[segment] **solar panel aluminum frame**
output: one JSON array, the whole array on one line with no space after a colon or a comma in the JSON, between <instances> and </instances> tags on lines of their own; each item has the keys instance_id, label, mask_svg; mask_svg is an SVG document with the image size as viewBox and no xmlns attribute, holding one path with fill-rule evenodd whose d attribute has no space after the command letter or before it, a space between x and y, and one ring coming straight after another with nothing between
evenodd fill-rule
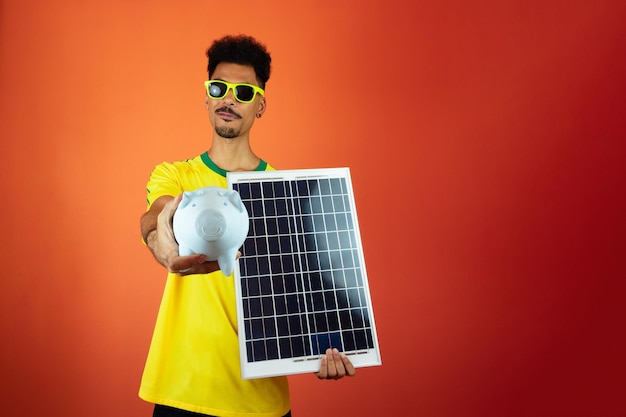
<instances>
[{"instance_id":1,"label":"solar panel aluminum frame","mask_svg":"<svg viewBox=\"0 0 626 417\"><path fill-rule=\"evenodd\" d=\"M228 188L239 189L247 184L258 184L261 188L264 184L280 182L294 184L300 181L310 181L340 179L346 188L341 196L346 202L345 216L350 226L351 237L350 248L353 254L358 254L358 258L355 262L359 281L358 292L362 310L359 310L364 329L340 329L362 334L366 331L366 342L343 343L343 338L339 343L355 367L377 366L382 364L379 348L361 241L349 168L312 169L240 172L231 172L227 174ZM250 316L250 307L246 307L242 283L246 277L242 267L248 257L255 257L257 254L245 253L246 243L244 243L241 256L235 267L234 275L236 292L236 300L242 379L248 379L314 372L320 370L321 354L320 339L328 336L328 343L332 344L330 335L336 336L338 332L319 333L315 332L303 334L312 344L315 340L319 345L300 355L294 355L289 357L267 358L260 360L250 360L247 344L253 341L246 333L246 313L248 317L248 326L255 316ZM256 234L253 224L254 213L249 213L251 224L248 239L262 237L264 234ZM311 274L310 270L296 269L296 274L303 285L305 277ZM337 300L337 291L343 291L332 283L333 289L324 292L333 294ZM322 312L331 315L335 312L339 315L339 302L336 307ZM300 312L306 317L311 317L312 312L307 310L307 303L301 303L306 310ZM243 199L249 212L254 200L251 196L247 202ZM293 205L295 196L286 197ZM303 254L298 252L290 252L294 256ZM271 273L261 278L271 279ZM303 297L309 296L303 288ZM269 250L270 254L283 254ZM269 318L277 321L278 315ZM342 315L348 311L354 310L341 310ZM277 332L285 331L284 326L282 331L279 326ZM352 306L352 297L349 302Z\"/></svg>"}]
</instances>

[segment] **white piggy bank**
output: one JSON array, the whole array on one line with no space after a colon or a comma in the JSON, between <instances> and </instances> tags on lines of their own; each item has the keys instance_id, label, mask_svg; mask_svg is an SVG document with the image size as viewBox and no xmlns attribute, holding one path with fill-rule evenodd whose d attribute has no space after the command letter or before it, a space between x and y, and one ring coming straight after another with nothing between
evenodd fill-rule
<instances>
[{"instance_id":1,"label":"white piggy bank","mask_svg":"<svg viewBox=\"0 0 626 417\"><path fill-rule=\"evenodd\" d=\"M233 273L237 252L243 243L247 235L249 226L249 217L239 195L236 191L214 186L210 186L183 193L182 199L173 217L173 229L174 235L179 245L179 255L184 256L194 254L205 254L209 261L217 261L224 274L228 276Z\"/></svg>"}]
</instances>

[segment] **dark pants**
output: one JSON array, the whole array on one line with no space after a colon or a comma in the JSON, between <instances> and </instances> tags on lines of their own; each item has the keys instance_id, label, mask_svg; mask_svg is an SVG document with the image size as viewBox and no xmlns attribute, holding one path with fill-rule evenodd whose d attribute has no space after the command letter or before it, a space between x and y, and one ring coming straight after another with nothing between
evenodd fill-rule
<instances>
[{"instance_id":1,"label":"dark pants","mask_svg":"<svg viewBox=\"0 0 626 417\"><path fill-rule=\"evenodd\" d=\"M207 415L188 411L167 406L156 404L154 410L153 417L212 417ZM291 412L289 411L284 417L291 417Z\"/></svg>"}]
</instances>

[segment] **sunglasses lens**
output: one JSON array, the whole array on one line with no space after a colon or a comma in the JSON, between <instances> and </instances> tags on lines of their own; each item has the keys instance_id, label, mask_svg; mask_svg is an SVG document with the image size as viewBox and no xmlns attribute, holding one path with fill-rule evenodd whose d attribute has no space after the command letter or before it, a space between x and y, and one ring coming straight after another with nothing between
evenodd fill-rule
<instances>
[{"instance_id":1,"label":"sunglasses lens","mask_svg":"<svg viewBox=\"0 0 626 417\"><path fill-rule=\"evenodd\" d=\"M254 97L255 92L253 88L249 86L244 85L240 85L235 88L235 90L237 99L244 102L248 102L252 100Z\"/></svg>"},{"instance_id":2,"label":"sunglasses lens","mask_svg":"<svg viewBox=\"0 0 626 417\"><path fill-rule=\"evenodd\" d=\"M212 82L209 86L208 92L211 97L215 98L219 98L223 97L226 93L227 91L227 87L224 83L218 82Z\"/></svg>"}]
</instances>

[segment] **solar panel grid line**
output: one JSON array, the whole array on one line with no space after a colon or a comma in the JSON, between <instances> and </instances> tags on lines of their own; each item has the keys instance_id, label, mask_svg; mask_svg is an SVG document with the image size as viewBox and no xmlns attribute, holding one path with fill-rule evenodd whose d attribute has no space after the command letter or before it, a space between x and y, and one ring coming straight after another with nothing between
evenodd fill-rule
<instances>
[{"instance_id":1,"label":"solar panel grid line","mask_svg":"<svg viewBox=\"0 0 626 417\"><path fill-rule=\"evenodd\" d=\"M285 242L284 242L279 239L278 245L279 243L280 252L286 251L292 249L292 245L288 245L288 248L283 248ZM281 267L277 273L282 273L285 271L285 267L283 263L283 259L284 258L280 257ZM291 329L294 323L287 319L287 327L289 330L289 334L292 334ZM297 249L295 253L299 255L301 251L300 250L298 240L296 240ZM300 303L300 297L296 298L298 306L298 311L301 308ZM288 229L290 233L296 233L296 231L292 229L290 223ZM289 340L290 349L292 352L294 347L291 340ZM266 198L265 197L262 192L266 189L261 187L262 194L262 198ZM310 328L309 322L305 327ZM284 213L276 212L276 215L282 214ZM299 326L299 328L303 327L301 322ZM286 211L283 215L289 215ZM271 197L274 197L273 193ZM272 201L275 203L275 200ZM281 230L280 228L277 230ZM272 272L270 269L270 273ZM292 253L294 252L289 251ZM293 206L292 209L293 211ZM301 316L300 319L301 321Z\"/></svg>"},{"instance_id":2,"label":"solar panel grid line","mask_svg":"<svg viewBox=\"0 0 626 417\"><path fill-rule=\"evenodd\" d=\"M323 230L327 230L326 219L323 203L321 206L321 211L322 215L321 218L324 225ZM328 322L327 317L325 314L324 316L320 316L320 320L323 321L326 327L324 328L328 328ZM329 248L328 235L324 235L324 239L326 242L326 247ZM317 345L315 350L318 352L320 351L319 339L316 338ZM317 323L316 316L312 316L316 322L314 326L315 330L320 328ZM327 308L325 299L323 301L325 308ZM314 224L313 229L316 233L317 231ZM311 339L311 343L313 343L313 339ZM309 189L309 196L311 193ZM313 345L312 348L313 350Z\"/></svg>"},{"instance_id":3,"label":"solar panel grid line","mask_svg":"<svg viewBox=\"0 0 626 417\"><path fill-rule=\"evenodd\" d=\"M372 366L381 364L362 252L348 168L227 174L230 187L239 191L250 215L250 233L242 249L242 255L235 271L237 298L238 325L245 330L240 333L240 351L243 378L249 378L316 371L319 364L319 356L328 347L337 347L350 355L355 366Z\"/></svg>"},{"instance_id":4,"label":"solar panel grid line","mask_svg":"<svg viewBox=\"0 0 626 417\"><path fill-rule=\"evenodd\" d=\"M306 260L306 268L301 268L302 273L300 275L301 282L302 288L306 288L306 284L304 281L304 272L309 270L308 260ZM309 314L306 314L305 317L307 324L307 329L316 328L318 327L316 325L311 323ZM301 245L302 241L299 239L295 239L298 244L299 249L298 251L298 255L301 255ZM312 345L312 339L309 339L309 351L314 351L314 347ZM296 214L295 200L292 199L293 211ZM300 225L303 234L306 232L304 223ZM300 206L296 212L302 212L302 207ZM308 312L308 310L305 301L305 311ZM301 200L297 200L299 205L301 202ZM297 236L298 231L295 231ZM302 219L300 217L301 223L302 223Z\"/></svg>"}]
</instances>

